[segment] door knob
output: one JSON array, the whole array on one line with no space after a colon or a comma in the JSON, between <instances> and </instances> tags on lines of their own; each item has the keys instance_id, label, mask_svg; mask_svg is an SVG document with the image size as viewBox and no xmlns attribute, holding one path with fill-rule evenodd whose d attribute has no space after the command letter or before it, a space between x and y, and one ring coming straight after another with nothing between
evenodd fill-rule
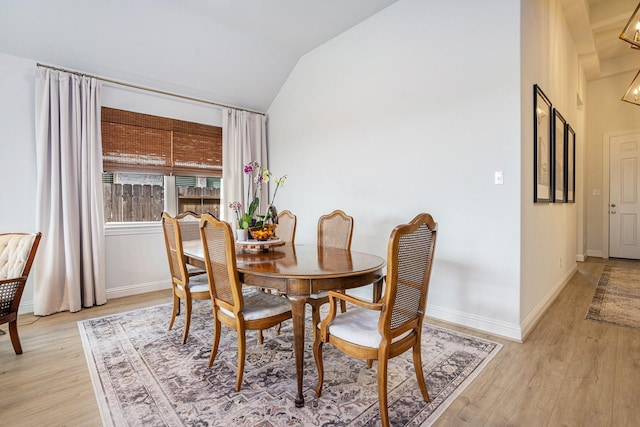
<instances>
[{"instance_id":1,"label":"door knob","mask_svg":"<svg viewBox=\"0 0 640 427\"><path fill-rule=\"evenodd\" d=\"M616 204L611 204L611 207L616 207Z\"/></svg>"},{"instance_id":2,"label":"door knob","mask_svg":"<svg viewBox=\"0 0 640 427\"><path fill-rule=\"evenodd\" d=\"M616 213L615 209L614 211L611 211L611 214L616 214Z\"/></svg>"}]
</instances>

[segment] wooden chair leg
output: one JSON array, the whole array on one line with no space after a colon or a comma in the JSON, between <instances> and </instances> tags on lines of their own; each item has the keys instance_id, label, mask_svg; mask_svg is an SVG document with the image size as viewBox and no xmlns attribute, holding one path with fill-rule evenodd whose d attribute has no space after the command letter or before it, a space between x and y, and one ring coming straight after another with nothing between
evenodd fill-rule
<instances>
[{"instance_id":1,"label":"wooden chair leg","mask_svg":"<svg viewBox=\"0 0 640 427\"><path fill-rule=\"evenodd\" d=\"M388 405L387 394L387 370L388 360L387 356L383 356L378 358L378 374L377 379L378 387L379 409L380 414L381 418L381 425L384 427L389 427Z\"/></svg>"},{"instance_id":2,"label":"wooden chair leg","mask_svg":"<svg viewBox=\"0 0 640 427\"><path fill-rule=\"evenodd\" d=\"M413 357L414 369L417 377L417 381L419 385L423 398L426 402L430 402L430 397L427 388L422 367L421 356L421 351L420 340L414 345L413 350Z\"/></svg>"},{"instance_id":3,"label":"wooden chair leg","mask_svg":"<svg viewBox=\"0 0 640 427\"><path fill-rule=\"evenodd\" d=\"M314 343L317 338L318 330L318 324L320 321L320 314L319 305L315 303L311 303L312 313L312 319L313 335Z\"/></svg>"},{"instance_id":4,"label":"wooden chair leg","mask_svg":"<svg viewBox=\"0 0 640 427\"><path fill-rule=\"evenodd\" d=\"M216 357L219 344L220 340L221 330L221 323L217 319L214 312L214 336L212 345L212 349L209 361L208 367L211 367Z\"/></svg>"},{"instance_id":5,"label":"wooden chair leg","mask_svg":"<svg viewBox=\"0 0 640 427\"><path fill-rule=\"evenodd\" d=\"M189 297L185 299L185 324L183 336L182 344L185 344L187 340L190 327L191 314L192 310L192 304L191 297L190 299Z\"/></svg>"},{"instance_id":6,"label":"wooden chair leg","mask_svg":"<svg viewBox=\"0 0 640 427\"><path fill-rule=\"evenodd\" d=\"M10 321L9 324L9 331L12 344L14 350L17 355L22 354L22 350L17 328L17 318L16 320Z\"/></svg>"},{"instance_id":7,"label":"wooden chair leg","mask_svg":"<svg viewBox=\"0 0 640 427\"><path fill-rule=\"evenodd\" d=\"M173 298L173 305L172 314L168 330L172 330L176 317L179 313L180 309L180 299L174 293Z\"/></svg>"},{"instance_id":8,"label":"wooden chair leg","mask_svg":"<svg viewBox=\"0 0 640 427\"><path fill-rule=\"evenodd\" d=\"M313 350L314 358L316 363L318 375L318 382L315 389L316 396L318 399L321 395L323 384L323 378L324 374L322 354L322 341L319 339L314 339Z\"/></svg>"},{"instance_id":9,"label":"wooden chair leg","mask_svg":"<svg viewBox=\"0 0 640 427\"><path fill-rule=\"evenodd\" d=\"M258 330L258 342L259 344L263 344L263 332L260 328L260 330Z\"/></svg>"},{"instance_id":10,"label":"wooden chair leg","mask_svg":"<svg viewBox=\"0 0 640 427\"><path fill-rule=\"evenodd\" d=\"M238 329L238 366L236 384L235 390L238 391L240 390L242 381L245 361L246 351L246 342L245 331L243 327Z\"/></svg>"}]
</instances>

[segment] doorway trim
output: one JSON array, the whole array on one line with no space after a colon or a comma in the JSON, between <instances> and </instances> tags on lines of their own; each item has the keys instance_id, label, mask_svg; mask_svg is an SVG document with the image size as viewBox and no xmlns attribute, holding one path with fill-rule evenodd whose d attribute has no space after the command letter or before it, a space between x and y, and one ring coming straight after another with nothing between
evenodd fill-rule
<instances>
[{"instance_id":1,"label":"doorway trim","mask_svg":"<svg viewBox=\"0 0 640 427\"><path fill-rule=\"evenodd\" d=\"M640 133L640 130L629 130L631 131L626 131L607 133L603 134L602 153L602 188L601 192L602 196L602 240L602 258L609 258L609 225L609 203L610 193L609 189L610 181L610 138Z\"/></svg>"}]
</instances>

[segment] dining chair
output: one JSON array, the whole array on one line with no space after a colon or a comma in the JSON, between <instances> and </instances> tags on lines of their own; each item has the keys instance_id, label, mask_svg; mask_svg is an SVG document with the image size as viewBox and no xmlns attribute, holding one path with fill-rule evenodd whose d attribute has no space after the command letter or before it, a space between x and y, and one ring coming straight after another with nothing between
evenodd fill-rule
<instances>
[{"instance_id":1,"label":"dining chair","mask_svg":"<svg viewBox=\"0 0 640 427\"><path fill-rule=\"evenodd\" d=\"M247 287L244 292L237 269L235 247L232 227L228 222L219 220L209 214L203 214L200 223L205 262L213 304L214 334L211 354L208 367L211 367L216 357L221 334L222 324L236 330L238 343L238 366L235 390L239 392L242 382L246 352L246 330L258 330L270 328L292 317L291 306L287 298Z\"/></svg>"},{"instance_id":2,"label":"dining chair","mask_svg":"<svg viewBox=\"0 0 640 427\"><path fill-rule=\"evenodd\" d=\"M19 305L42 234L38 233L8 233L0 234L0 324L8 323L11 342L16 354L22 354L22 349L18 334L17 321Z\"/></svg>"},{"instance_id":3,"label":"dining chair","mask_svg":"<svg viewBox=\"0 0 640 427\"><path fill-rule=\"evenodd\" d=\"M293 245L295 242L295 236L297 221L297 217L290 210L285 210L278 213L277 218L278 218L276 234L279 239L285 242ZM258 330L258 341L261 345L263 342L263 337L262 330ZM276 332L279 336L280 330L280 323L276 327ZM262 289L262 290L273 294L273 291L268 289Z\"/></svg>"},{"instance_id":4,"label":"dining chair","mask_svg":"<svg viewBox=\"0 0 640 427\"><path fill-rule=\"evenodd\" d=\"M193 211L188 211L180 212L175 218L179 222L182 241L200 241L200 230L199 226L201 215ZM206 274L206 271L193 265L187 263L186 265L189 276L193 276L201 274Z\"/></svg>"},{"instance_id":5,"label":"dining chair","mask_svg":"<svg viewBox=\"0 0 640 427\"><path fill-rule=\"evenodd\" d=\"M387 394L387 368L389 360L413 348L413 363L421 393L426 403L430 400L423 374L421 356L421 337L431 270L436 240L437 225L430 214L423 213L416 216L410 223L396 226L391 234L388 245L386 285L382 299L378 302L368 302L340 292L330 291L329 296L330 307L328 316L324 319L314 341L313 350L318 372L318 382L316 388L316 394L319 399L322 391L324 372L322 354L323 343L328 343L352 357L368 360L378 360L377 382L380 415L383 426L389 426ZM337 300L343 300L358 306L345 313L337 313Z\"/></svg>"},{"instance_id":6,"label":"dining chair","mask_svg":"<svg viewBox=\"0 0 640 427\"><path fill-rule=\"evenodd\" d=\"M290 210L285 210L278 213L278 219L276 233L277 237L282 240L288 243L295 244L295 237L297 221L297 217Z\"/></svg>"},{"instance_id":7,"label":"dining chair","mask_svg":"<svg viewBox=\"0 0 640 427\"><path fill-rule=\"evenodd\" d=\"M321 216L318 221L317 236L317 245L320 247L329 247L350 250L352 238L354 221L352 217L348 215L341 210L334 210L333 212ZM320 307L329 302L328 294L327 290L322 292L312 293L307 300L312 309L313 334L315 338L317 327L320 321ZM346 303L341 300L341 308L342 312L346 312Z\"/></svg>"},{"instance_id":8,"label":"dining chair","mask_svg":"<svg viewBox=\"0 0 640 427\"><path fill-rule=\"evenodd\" d=\"M170 323L168 329L171 330L174 324L176 316L180 313L181 300L184 300L185 308L185 323L182 344L186 343L188 336L190 325L192 306L192 300L210 300L211 298L206 274L190 275L188 271L183 249L183 240L181 223L177 218L172 216L165 211L162 216L162 223L164 234L166 250L169 264L172 281L173 299L173 308Z\"/></svg>"}]
</instances>

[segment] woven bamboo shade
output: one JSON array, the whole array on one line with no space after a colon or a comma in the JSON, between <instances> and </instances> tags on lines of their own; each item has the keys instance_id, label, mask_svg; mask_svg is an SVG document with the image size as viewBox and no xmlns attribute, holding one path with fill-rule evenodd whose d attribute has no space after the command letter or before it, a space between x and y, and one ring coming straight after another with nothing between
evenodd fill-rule
<instances>
[{"instance_id":1,"label":"woven bamboo shade","mask_svg":"<svg viewBox=\"0 0 640 427\"><path fill-rule=\"evenodd\" d=\"M105 171L118 172L122 171L159 173L165 175L179 174L212 177L222 177L222 129L218 127L105 107L102 107L102 126L103 166Z\"/></svg>"}]
</instances>

